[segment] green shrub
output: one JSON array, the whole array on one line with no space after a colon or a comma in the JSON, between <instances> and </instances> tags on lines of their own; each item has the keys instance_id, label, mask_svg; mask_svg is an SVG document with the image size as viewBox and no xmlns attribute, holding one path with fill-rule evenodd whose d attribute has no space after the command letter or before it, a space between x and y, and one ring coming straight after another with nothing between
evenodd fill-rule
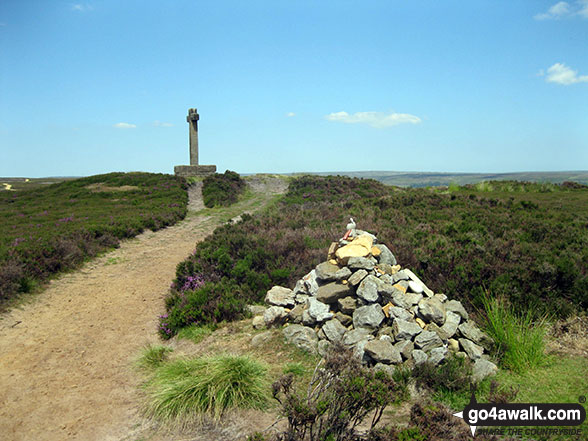
<instances>
[{"instance_id":1,"label":"green shrub","mask_svg":"<svg viewBox=\"0 0 588 441\"><path fill-rule=\"evenodd\" d=\"M216 357L175 360L164 364L159 367L145 386L148 397L147 414L162 421L178 423L187 423L207 417L218 420L226 411L238 408L263 409L267 402L266 368L262 364L247 357L231 356L216 356Z\"/></svg>"},{"instance_id":2,"label":"green shrub","mask_svg":"<svg viewBox=\"0 0 588 441\"><path fill-rule=\"evenodd\" d=\"M288 419L288 428L279 438L295 441L341 440L352 439L356 427L366 419L367 415L373 412L369 428L370 432L381 418L384 408L389 404L396 401L401 391L397 384L385 372L376 372L372 369L362 367L360 361L347 349L340 345L333 345L321 362L322 366L316 369L307 392L306 396L299 396L295 390L292 374L285 376L273 384L273 396L281 404L281 413Z\"/></svg>"},{"instance_id":3,"label":"green shrub","mask_svg":"<svg viewBox=\"0 0 588 441\"><path fill-rule=\"evenodd\" d=\"M202 190L203 200L205 206L211 208L217 206L228 206L238 201L239 195L246 189L246 182L235 172L227 170L224 174L217 174L209 175L204 178Z\"/></svg>"},{"instance_id":4,"label":"green shrub","mask_svg":"<svg viewBox=\"0 0 588 441\"><path fill-rule=\"evenodd\" d=\"M504 297L491 298L486 294L484 301L487 320L486 328L488 333L494 340L497 346L497 355L500 359L504 367L521 373L531 368L539 366L545 362L545 343L546 327L545 320L534 321L532 312L517 313Z\"/></svg>"}]
</instances>

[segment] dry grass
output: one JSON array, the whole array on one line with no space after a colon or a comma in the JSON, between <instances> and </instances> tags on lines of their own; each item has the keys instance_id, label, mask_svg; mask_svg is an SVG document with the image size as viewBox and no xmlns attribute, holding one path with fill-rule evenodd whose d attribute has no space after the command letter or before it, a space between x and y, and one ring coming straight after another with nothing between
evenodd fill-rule
<instances>
[{"instance_id":1,"label":"dry grass","mask_svg":"<svg viewBox=\"0 0 588 441\"><path fill-rule=\"evenodd\" d=\"M117 186L109 186L103 183L95 183L84 187L94 193L109 192L123 192L130 191L139 190L138 186L129 185Z\"/></svg>"},{"instance_id":2,"label":"dry grass","mask_svg":"<svg viewBox=\"0 0 588 441\"><path fill-rule=\"evenodd\" d=\"M547 353L553 354L588 357L588 316L584 313L555 322L551 326L547 337Z\"/></svg>"}]
</instances>

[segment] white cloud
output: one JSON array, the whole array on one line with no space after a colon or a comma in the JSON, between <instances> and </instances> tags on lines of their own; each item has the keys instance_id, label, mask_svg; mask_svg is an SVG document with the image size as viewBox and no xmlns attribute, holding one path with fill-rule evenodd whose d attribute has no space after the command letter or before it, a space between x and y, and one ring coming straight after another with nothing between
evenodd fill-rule
<instances>
[{"instance_id":1,"label":"white cloud","mask_svg":"<svg viewBox=\"0 0 588 441\"><path fill-rule=\"evenodd\" d=\"M124 122L120 122L113 125L114 128L123 129L133 129L137 127L135 124L132 124Z\"/></svg>"},{"instance_id":2,"label":"white cloud","mask_svg":"<svg viewBox=\"0 0 588 441\"><path fill-rule=\"evenodd\" d=\"M85 3L86 4L79 3L77 4L73 4L71 5L71 9L74 11L78 11L83 12L90 11L94 9L92 5Z\"/></svg>"},{"instance_id":3,"label":"white cloud","mask_svg":"<svg viewBox=\"0 0 588 441\"><path fill-rule=\"evenodd\" d=\"M293 117L297 115L293 112L289 112L285 115L288 117Z\"/></svg>"},{"instance_id":4,"label":"white cloud","mask_svg":"<svg viewBox=\"0 0 588 441\"><path fill-rule=\"evenodd\" d=\"M171 123L163 122L155 120L152 124L156 127L171 127L174 125Z\"/></svg>"},{"instance_id":5,"label":"white cloud","mask_svg":"<svg viewBox=\"0 0 588 441\"><path fill-rule=\"evenodd\" d=\"M588 82L588 75L578 75L578 72L567 66L563 63L556 63L547 69L546 81L563 85L569 85L584 82Z\"/></svg>"},{"instance_id":6,"label":"white cloud","mask_svg":"<svg viewBox=\"0 0 588 441\"><path fill-rule=\"evenodd\" d=\"M588 0L578 0L572 5L564 1L560 1L549 8L547 12L537 14L533 17L537 20L560 19L579 15L585 18L588 18Z\"/></svg>"},{"instance_id":7,"label":"white cloud","mask_svg":"<svg viewBox=\"0 0 588 441\"><path fill-rule=\"evenodd\" d=\"M324 117L330 121L341 122L351 124L357 124L355 123L366 124L375 128L384 128L406 123L417 124L421 122L420 118L411 114L393 113L386 114L386 113L370 111L368 112L358 112L351 115L344 111L328 114Z\"/></svg>"}]
</instances>

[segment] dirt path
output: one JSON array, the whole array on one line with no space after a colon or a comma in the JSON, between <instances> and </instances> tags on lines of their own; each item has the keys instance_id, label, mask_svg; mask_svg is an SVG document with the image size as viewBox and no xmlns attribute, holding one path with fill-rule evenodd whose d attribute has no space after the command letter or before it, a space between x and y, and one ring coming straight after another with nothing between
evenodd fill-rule
<instances>
[{"instance_id":1,"label":"dirt path","mask_svg":"<svg viewBox=\"0 0 588 441\"><path fill-rule=\"evenodd\" d=\"M128 436L140 424L138 384L138 374L133 368L133 361L144 345L159 341L156 332L157 316L163 312L163 299L174 276L176 265L194 249L195 244L213 231L221 223L245 211L252 211L264 205L273 194L283 192L286 187L281 179L261 178L249 179L255 196L227 210L203 210L200 188L192 189L188 218L178 224L157 232L146 232L136 238L122 243L121 247L85 265L81 270L63 276L52 282L36 301L2 315L0 322L0 440L119 440Z\"/></svg>"}]
</instances>

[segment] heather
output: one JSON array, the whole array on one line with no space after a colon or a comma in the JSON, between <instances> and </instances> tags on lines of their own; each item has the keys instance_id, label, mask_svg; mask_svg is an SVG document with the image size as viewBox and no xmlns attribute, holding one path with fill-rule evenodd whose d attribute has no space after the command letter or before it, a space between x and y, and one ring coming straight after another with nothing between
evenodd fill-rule
<instances>
[{"instance_id":1,"label":"heather","mask_svg":"<svg viewBox=\"0 0 588 441\"><path fill-rule=\"evenodd\" d=\"M245 181L235 172L228 170L223 174L214 174L206 176L203 181L202 193L204 205L210 208L217 206L228 206L238 201L239 195L243 193L246 187Z\"/></svg>"},{"instance_id":2,"label":"heather","mask_svg":"<svg viewBox=\"0 0 588 441\"><path fill-rule=\"evenodd\" d=\"M110 173L53 184L28 190L0 193L0 302L5 302L19 292L28 292L39 282L45 280L53 274L75 267L89 257L94 256L101 251L118 245L120 239L132 237L147 229L156 230L172 224L185 217L188 197L184 180L170 175L142 173Z\"/></svg>"},{"instance_id":3,"label":"heather","mask_svg":"<svg viewBox=\"0 0 588 441\"><path fill-rule=\"evenodd\" d=\"M161 322L161 335L168 338L185 326L241 318L244 304L262 301L268 288L275 284L289 286L323 260L329 243L342 235L350 216L356 219L359 228L372 232L392 250L401 264L412 269L436 292L442 292L465 303L469 310L482 310L486 291L505 299L516 310L531 311L536 318L548 313L555 317L564 317L578 309L585 310L588 305L588 187L568 184L533 184L517 182L492 182L460 187L416 189L389 187L372 180L337 177L302 176L292 181L288 192L280 202L253 216L245 215L240 222L219 227L209 238L198 245L193 255L180 264L166 304L168 312ZM202 285L193 289L183 289L190 277L198 277Z\"/></svg>"}]
</instances>

